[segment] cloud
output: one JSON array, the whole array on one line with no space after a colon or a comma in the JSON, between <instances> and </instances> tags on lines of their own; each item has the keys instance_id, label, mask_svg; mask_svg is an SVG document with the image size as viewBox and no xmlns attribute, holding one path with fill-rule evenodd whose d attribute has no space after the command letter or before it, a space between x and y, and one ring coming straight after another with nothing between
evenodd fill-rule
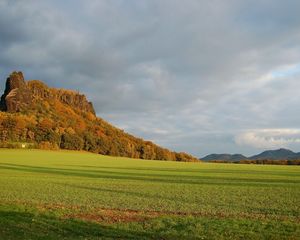
<instances>
[{"instance_id":1,"label":"cloud","mask_svg":"<svg viewBox=\"0 0 300 240\"><path fill-rule=\"evenodd\" d=\"M236 136L235 139L236 143L240 145L244 145L254 147L260 149L267 149L265 148L274 149L280 147L288 147L292 144L298 144L300 147L300 129L262 129L258 130L252 130L245 132L242 133Z\"/></svg>"},{"instance_id":2,"label":"cloud","mask_svg":"<svg viewBox=\"0 0 300 240\"><path fill-rule=\"evenodd\" d=\"M27 79L43 79L49 86L75 89L84 93L93 101L98 115L129 132L176 150L187 151L200 156L205 153L227 151L252 153L253 148L236 144L234 136L248 129L293 129L298 127L300 120L299 98L300 28L299 1L235 1L207 1L191 0L184 2L177 0L128 1L92 0L87 2L81 1L18 1L0 0L0 77L4 80L12 70L22 70ZM3 91L4 82L0 87Z\"/></svg>"}]
</instances>

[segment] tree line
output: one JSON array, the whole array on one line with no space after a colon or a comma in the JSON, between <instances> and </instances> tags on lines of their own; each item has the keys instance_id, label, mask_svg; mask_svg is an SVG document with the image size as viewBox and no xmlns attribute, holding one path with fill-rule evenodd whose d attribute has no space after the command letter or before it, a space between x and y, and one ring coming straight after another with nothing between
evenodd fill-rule
<instances>
[{"instance_id":1,"label":"tree line","mask_svg":"<svg viewBox=\"0 0 300 240\"><path fill-rule=\"evenodd\" d=\"M214 160L209 162L218 163L227 163L244 164L259 164L276 165L300 165L300 159L290 160L285 159L279 160L264 159L252 160L244 159L246 160L235 161L237 162L221 160Z\"/></svg>"}]
</instances>

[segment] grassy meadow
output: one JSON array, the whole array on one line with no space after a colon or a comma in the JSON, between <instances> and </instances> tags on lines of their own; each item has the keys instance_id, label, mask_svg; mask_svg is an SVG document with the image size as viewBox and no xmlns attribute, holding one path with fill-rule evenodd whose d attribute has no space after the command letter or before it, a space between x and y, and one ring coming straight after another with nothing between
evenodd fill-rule
<instances>
[{"instance_id":1,"label":"grassy meadow","mask_svg":"<svg viewBox=\"0 0 300 240\"><path fill-rule=\"evenodd\" d=\"M103 156L89 153L65 151L9 150L1 149L0 154L0 239L300 239L300 166L287 166L193 163L157 161L140 160Z\"/></svg>"}]
</instances>

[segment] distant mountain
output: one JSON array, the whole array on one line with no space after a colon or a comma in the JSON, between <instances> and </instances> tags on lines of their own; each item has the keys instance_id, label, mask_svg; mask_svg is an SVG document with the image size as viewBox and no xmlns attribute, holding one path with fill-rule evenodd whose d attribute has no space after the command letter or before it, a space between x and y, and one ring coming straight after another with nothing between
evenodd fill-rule
<instances>
[{"instance_id":1,"label":"distant mountain","mask_svg":"<svg viewBox=\"0 0 300 240\"><path fill-rule=\"evenodd\" d=\"M96 116L92 103L87 100L86 96L76 91L61 89L50 88L41 81L37 80L25 81L22 72L13 72L6 80L5 90L0 99L0 147L11 147L54 149L59 149L82 150L107 155L147 159L179 161L200 161L196 158L186 153L177 153L161 147L149 141L146 141L129 134Z\"/></svg>"},{"instance_id":2,"label":"distant mountain","mask_svg":"<svg viewBox=\"0 0 300 240\"><path fill-rule=\"evenodd\" d=\"M226 161L235 162L247 159L248 158L241 154L211 154L209 155L208 155L203 158L201 158L201 160L208 161L217 161L215 160Z\"/></svg>"},{"instance_id":3,"label":"distant mountain","mask_svg":"<svg viewBox=\"0 0 300 240\"><path fill-rule=\"evenodd\" d=\"M277 150L268 150L256 155L249 157L239 154L211 154L201 158L201 160L208 161L220 161L237 162L243 160L295 160L300 159L300 152L296 153L288 149L281 148Z\"/></svg>"},{"instance_id":4,"label":"distant mountain","mask_svg":"<svg viewBox=\"0 0 300 240\"><path fill-rule=\"evenodd\" d=\"M300 159L300 152L298 153L295 154L296 159Z\"/></svg>"},{"instance_id":5,"label":"distant mountain","mask_svg":"<svg viewBox=\"0 0 300 240\"><path fill-rule=\"evenodd\" d=\"M283 160L294 159L298 157L298 155L300 156L300 155L290 150L282 148L281 148L277 150L271 150L265 151L257 155L252 156L248 159L255 160L261 160L265 159L274 160Z\"/></svg>"}]
</instances>

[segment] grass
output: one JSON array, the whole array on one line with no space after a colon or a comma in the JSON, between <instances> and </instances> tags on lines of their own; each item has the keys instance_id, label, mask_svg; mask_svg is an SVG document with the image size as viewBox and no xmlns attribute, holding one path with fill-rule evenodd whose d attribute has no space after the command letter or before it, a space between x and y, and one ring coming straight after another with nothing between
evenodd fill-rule
<instances>
[{"instance_id":1,"label":"grass","mask_svg":"<svg viewBox=\"0 0 300 240\"><path fill-rule=\"evenodd\" d=\"M246 165L167 162L138 160L103 156L87 153L58 151L22 150L2 150L0 156L0 239L146 239L300 239L300 168L296 166Z\"/></svg>"}]
</instances>

